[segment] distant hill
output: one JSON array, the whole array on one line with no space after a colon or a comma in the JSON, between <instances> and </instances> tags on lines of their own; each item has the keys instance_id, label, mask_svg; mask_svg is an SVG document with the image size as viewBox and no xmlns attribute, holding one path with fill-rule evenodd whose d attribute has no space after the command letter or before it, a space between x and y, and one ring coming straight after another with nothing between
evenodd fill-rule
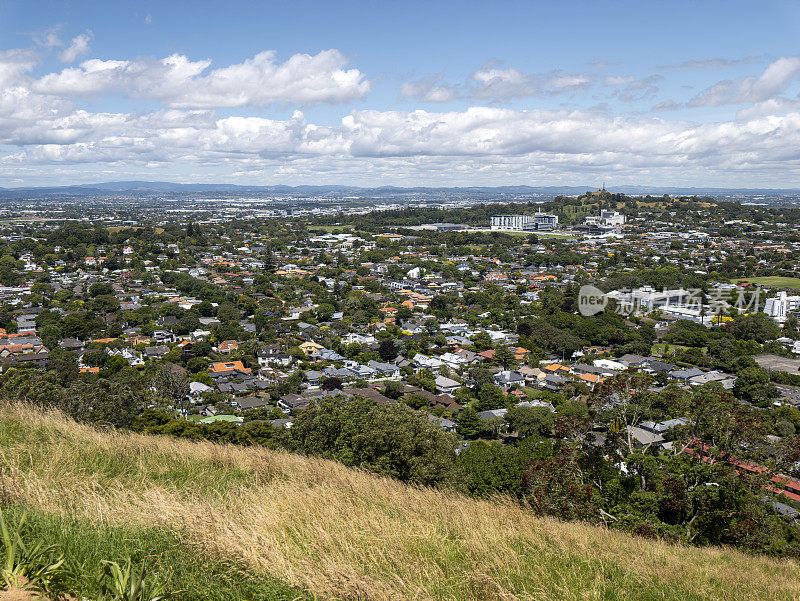
<instances>
[{"instance_id":1,"label":"distant hill","mask_svg":"<svg viewBox=\"0 0 800 601\"><path fill-rule=\"evenodd\" d=\"M291 585L320 599L401 600L457 600L592 599L682 601L710 600L743 601L800 599L800 567L797 563L747 555L731 549L680 547L603 528L536 517L531 511L506 500L477 500L450 492L414 487L328 461L258 448L234 447L92 429L59 416L23 407L0 406L0 482L4 507L28 508L36 530L81 557L99 548L118 551L129 548L158 559L155 565L174 587L188 587L175 599L291 599ZM258 595L239 588L255 581L267 583ZM241 583L231 589L232 575L220 566L233 566Z\"/></svg>"},{"instance_id":2,"label":"distant hill","mask_svg":"<svg viewBox=\"0 0 800 601\"><path fill-rule=\"evenodd\" d=\"M61 196L86 196L119 193L165 194L170 193L255 193L262 194L275 193L286 194L351 193L372 195L428 193L528 195L578 195L588 191L597 189L597 185L575 186L474 186L452 187L398 187L394 186L364 187L341 185L313 185L291 186L283 185L261 186L214 183L206 184L187 184L168 182L157 182L132 180L50 187L34 187L0 188L0 196L9 198ZM800 194L800 189L723 188L642 186L625 185L613 187L613 191L628 194L719 195L744 194L748 195L769 194Z\"/></svg>"}]
</instances>

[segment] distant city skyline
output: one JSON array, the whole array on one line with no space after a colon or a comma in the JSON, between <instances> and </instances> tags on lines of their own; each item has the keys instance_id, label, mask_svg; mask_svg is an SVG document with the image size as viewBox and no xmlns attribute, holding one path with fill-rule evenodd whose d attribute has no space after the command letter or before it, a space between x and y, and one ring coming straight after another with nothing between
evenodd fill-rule
<instances>
[{"instance_id":1,"label":"distant city skyline","mask_svg":"<svg viewBox=\"0 0 800 601\"><path fill-rule=\"evenodd\" d=\"M695 187L800 188L800 4L788 2L496 2L422 3L293 2L157 3L42 2L0 2L0 187L65 185L118 180L137 180L254 185L455 186L565 186L604 181L609 190L621 185Z\"/></svg>"}]
</instances>

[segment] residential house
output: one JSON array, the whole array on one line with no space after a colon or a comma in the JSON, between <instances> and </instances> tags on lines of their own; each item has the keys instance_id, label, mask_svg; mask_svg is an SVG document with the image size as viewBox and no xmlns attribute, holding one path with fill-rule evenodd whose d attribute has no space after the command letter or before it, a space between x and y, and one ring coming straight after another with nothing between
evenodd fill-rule
<instances>
[{"instance_id":1,"label":"residential house","mask_svg":"<svg viewBox=\"0 0 800 601\"><path fill-rule=\"evenodd\" d=\"M231 353L239 348L238 342L234 340L227 340L222 342L221 342L214 348L217 352L225 354Z\"/></svg>"},{"instance_id":2,"label":"residential house","mask_svg":"<svg viewBox=\"0 0 800 601\"><path fill-rule=\"evenodd\" d=\"M75 338L64 338L59 343L59 347L64 350L73 351L79 351L83 350L84 343L80 341Z\"/></svg>"},{"instance_id":3,"label":"residential house","mask_svg":"<svg viewBox=\"0 0 800 601\"><path fill-rule=\"evenodd\" d=\"M521 387L525 386L525 377L519 372L507 370L503 370L495 374L493 378L496 385L506 390L512 386Z\"/></svg>"},{"instance_id":4,"label":"residential house","mask_svg":"<svg viewBox=\"0 0 800 601\"><path fill-rule=\"evenodd\" d=\"M154 346L149 346L144 349L144 355L149 359L158 359L162 357L168 353L170 349L165 345L158 345Z\"/></svg>"},{"instance_id":5,"label":"residential house","mask_svg":"<svg viewBox=\"0 0 800 601\"><path fill-rule=\"evenodd\" d=\"M461 383L447 377L439 375L435 378L436 389L437 393L442 394L452 394L461 387Z\"/></svg>"},{"instance_id":6,"label":"residential house","mask_svg":"<svg viewBox=\"0 0 800 601\"><path fill-rule=\"evenodd\" d=\"M736 380L736 376L720 371L711 371L690 378L689 383L694 386L698 386L713 382L717 382L724 388L729 390L733 388Z\"/></svg>"},{"instance_id":7,"label":"residential house","mask_svg":"<svg viewBox=\"0 0 800 601\"><path fill-rule=\"evenodd\" d=\"M482 421L486 421L499 418L503 418L509 410L506 408L498 408L500 409L486 410L488 411L479 412L478 416Z\"/></svg>"},{"instance_id":8,"label":"residential house","mask_svg":"<svg viewBox=\"0 0 800 601\"><path fill-rule=\"evenodd\" d=\"M270 397L257 397L251 396L249 397L239 397L231 400L231 404L240 411L245 411L253 409L260 409L270 407Z\"/></svg>"},{"instance_id":9,"label":"residential house","mask_svg":"<svg viewBox=\"0 0 800 601\"><path fill-rule=\"evenodd\" d=\"M144 366L145 362L142 354L135 350L130 348L112 349L107 347L106 352L111 356L120 356L128 362L131 367L139 367Z\"/></svg>"},{"instance_id":10,"label":"residential house","mask_svg":"<svg viewBox=\"0 0 800 601\"><path fill-rule=\"evenodd\" d=\"M627 426L627 430L634 442L635 447L639 448L653 446L662 447L667 443L666 439L660 434L635 426Z\"/></svg>"},{"instance_id":11,"label":"residential house","mask_svg":"<svg viewBox=\"0 0 800 601\"><path fill-rule=\"evenodd\" d=\"M540 382L540 386L545 389L553 392L557 392L561 390L561 389L567 381L564 377L556 374L547 374L545 378Z\"/></svg>"},{"instance_id":12,"label":"residential house","mask_svg":"<svg viewBox=\"0 0 800 601\"><path fill-rule=\"evenodd\" d=\"M370 334L364 334L355 332L351 332L342 337L342 343L349 344L354 343L361 344L365 344L369 345L377 342L376 338Z\"/></svg>"},{"instance_id":13,"label":"residential house","mask_svg":"<svg viewBox=\"0 0 800 601\"><path fill-rule=\"evenodd\" d=\"M548 408L551 412L555 412L555 409L551 403L537 399L527 400L517 403L516 407L539 408Z\"/></svg>"},{"instance_id":14,"label":"residential house","mask_svg":"<svg viewBox=\"0 0 800 601\"><path fill-rule=\"evenodd\" d=\"M312 389L320 388L320 384L323 377L323 373L315 370L310 370L305 372L306 384L307 388Z\"/></svg>"},{"instance_id":15,"label":"residential house","mask_svg":"<svg viewBox=\"0 0 800 601\"><path fill-rule=\"evenodd\" d=\"M455 431L456 427L456 423L452 421L442 417L438 417L431 414L427 414L428 419L434 422L441 428L446 431L451 432Z\"/></svg>"},{"instance_id":16,"label":"residential house","mask_svg":"<svg viewBox=\"0 0 800 601\"><path fill-rule=\"evenodd\" d=\"M221 362L214 362L208 368L211 373L218 373L234 371L250 374L252 369L245 367L242 361L236 360L237 361Z\"/></svg>"},{"instance_id":17,"label":"residential house","mask_svg":"<svg viewBox=\"0 0 800 601\"><path fill-rule=\"evenodd\" d=\"M199 402L202 398L203 394L207 393L212 391L214 389L209 386L200 382L189 382L190 392L189 397L191 402L195 403Z\"/></svg>"},{"instance_id":18,"label":"residential house","mask_svg":"<svg viewBox=\"0 0 800 601\"><path fill-rule=\"evenodd\" d=\"M669 378L680 383L688 383L695 377L703 375L705 372L695 367L686 369L674 370L668 373Z\"/></svg>"},{"instance_id":19,"label":"residential house","mask_svg":"<svg viewBox=\"0 0 800 601\"><path fill-rule=\"evenodd\" d=\"M445 363L436 357L431 357L418 353L412 358L412 362L416 371L426 370L430 370L434 372L438 371Z\"/></svg>"},{"instance_id":20,"label":"residential house","mask_svg":"<svg viewBox=\"0 0 800 601\"><path fill-rule=\"evenodd\" d=\"M291 364L292 360L291 356L281 350L280 345L274 344L276 345L268 345L261 349L258 354L258 362L261 367L265 368L270 365L276 365L285 367Z\"/></svg>"},{"instance_id":21,"label":"residential house","mask_svg":"<svg viewBox=\"0 0 800 601\"><path fill-rule=\"evenodd\" d=\"M306 341L299 345L300 350L302 350L307 356L312 356L314 352L324 349L322 345L312 341Z\"/></svg>"},{"instance_id":22,"label":"residential house","mask_svg":"<svg viewBox=\"0 0 800 601\"><path fill-rule=\"evenodd\" d=\"M619 362L626 366L630 368L641 368L646 366L649 361L647 357L635 354L626 354L618 359Z\"/></svg>"},{"instance_id":23,"label":"residential house","mask_svg":"<svg viewBox=\"0 0 800 601\"><path fill-rule=\"evenodd\" d=\"M537 386L548 374L539 368L534 368L527 366L522 366L518 371L525 379L525 385L530 386Z\"/></svg>"},{"instance_id":24,"label":"residential house","mask_svg":"<svg viewBox=\"0 0 800 601\"><path fill-rule=\"evenodd\" d=\"M338 362L342 361L346 358L332 350L323 348L312 353L311 357L317 361L321 361Z\"/></svg>"},{"instance_id":25,"label":"residential house","mask_svg":"<svg viewBox=\"0 0 800 601\"><path fill-rule=\"evenodd\" d=\"M375 370L377 377L395 380L400 379L400 371L399 367L393 364L380 362L372 360L367 362L367 366Z\"/></svg>"},{"instance_id":26,"label":"residential house","mask_svg":"<svg viewBox=\"0 0 800 601\"><path fill-rule=\"evenodd\" d=\"M271 367L261 367L258 372L258 379L268 383L271 385L275 385L286 381L290 378L287 373Z\"/></svg>"}]
</instances>

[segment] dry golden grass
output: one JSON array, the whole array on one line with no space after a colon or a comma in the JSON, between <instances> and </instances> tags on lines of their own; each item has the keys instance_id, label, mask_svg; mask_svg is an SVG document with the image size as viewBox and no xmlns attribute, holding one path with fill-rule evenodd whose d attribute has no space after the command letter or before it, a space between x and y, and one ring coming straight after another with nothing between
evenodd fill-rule
<instances>
[{"instance_id":1,"label":"dry golden grass","mask_svg":"<svg viewBox=\"0 0 800 601\"><path fill-rule=\"evenodd\" d=\"M160 526L179 532L183 540L205 552L307 588L323 598L384 600L405 599L682 599L800 599L800 569L794 563L749 556L724 548L703 549L678 547L582 524L540 518L506 500L481 501L450 493L414 487L347 468L333 462L262 449L249 449L91 429L57 415L20 407L0 407L0 493L10 499L47 512L111 525Z\"/></svg>"}]
</instances>

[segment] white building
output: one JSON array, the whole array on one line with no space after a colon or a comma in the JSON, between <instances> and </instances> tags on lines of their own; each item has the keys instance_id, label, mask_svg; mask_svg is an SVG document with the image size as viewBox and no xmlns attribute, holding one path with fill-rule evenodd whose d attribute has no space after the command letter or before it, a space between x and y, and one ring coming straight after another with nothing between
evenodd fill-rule
<instances>
[{"instance_id":1,"label":"white building","mask_svg":"<svg viewBox=\"0 0 800 601\"><path fill-rule=\"evenodd\" d=\"M608 293L606 297L615 299L619 306L633 310L639 309L650 310L657 308L662 308L668 306L681 306L690 302L691 292L683 289L678 289L658 291L649 286L645 286L638 289L628 291L624 290L616 290Z\"/></svg>"},{"instance_id":2,"label":"white building","mask_svg":"<svg viewBox=\"0 0 800 601\"><path fill-rule=\"evenodd\" d=\"M764 312L778 322L783 323L786 319L787 316L788 302L787 296L785 291L780 291L778 298L770 298L766 300Z\"/></svg>"},{"instance_id":3,"label":"white building","mask_svg":"<svg viewBox=\"0 0 800 601\"><path fill-rule=\"evenodd\" d=\"M603 225L614 227L618 227L622 225L627 221L625 215L615 211L605 210L601 210L600 221Z\"/></svg>"},{"instance_id":4,"label":"white building","mask_svg":"<svg viewBox=\"0 0 800 601\"><path fill-rule=\"evenodd\" d=\"M607 227L619 227L625 224L626 220L625 215L615 211L603 209L599 216L591 216L586 218L585 223L588 225L597 225Z\"/></svg>"},{"instance_id":5,"label":"white building","mask_svg":"<svg viewBox=\"0 0 800 601\"><path fill-rule=\"evenodd\" d=\"M411 279L420 279L422 272L420 268L421 267L414 267L407 272L407 277Z\"/></svg>"},{"instance_id":6,"label":"white building","mask_svg":"<svg viewBox=\"0 0 800 601\"><path fill-rule=\"evenodd\" d=\"M491 230L500 231L506 230L519 231L550 231L556 228L558 224L558 216L542 212L538 212L533 215L498 215L492 216L490 224Z\"/></svg>"}]
</instances>

